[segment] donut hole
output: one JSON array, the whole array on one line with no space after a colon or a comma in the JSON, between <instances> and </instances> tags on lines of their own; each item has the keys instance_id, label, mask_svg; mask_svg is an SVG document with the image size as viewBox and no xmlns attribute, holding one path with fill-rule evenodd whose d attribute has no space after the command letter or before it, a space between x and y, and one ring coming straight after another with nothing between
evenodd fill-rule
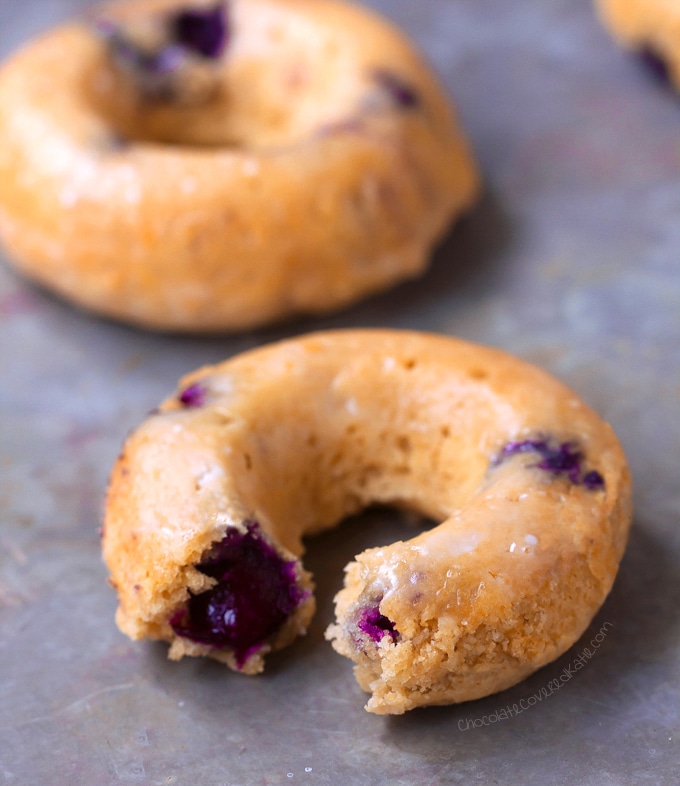
<instances>
[{"instance_id":1,"label":"donut hole","mask_svg":"<svg viewBox=\"0 0 680 786\"><path fill-rule=\"evenodd\" d=\"M414 358L393 368L381 391L362 385L365 368L346 369L335 383L332 397L320 394L318 406L310 406L310 396L291 382L290 388L258 410L257 421L249 423L241 444L234 438L230 468L239 497L247 500L254 518L265 521L277 540L293 553L300 553L302 537L330 528L350 516L375 505L410 511L431 521L444 521L479 485L489 469L489 458L477 446L493 439L487 426L494 410L472 412L472 382L469 395L453 402L446 386L437 385L426 373L415 387L412 382ZM305 401L305 420L290 416L300 407L300 401Z\"/></svg>"},{"instance_id":2,"label":"donut hole","mask_svg":"<svg viewBox=\"0 0 680 786\"><path fill-rule=\"evenodd\" d=\"M89 69L85 77L85 91L92 106L116 137L130 141L182 146L216 148L255 148L287 146L317 133L320 128L333 125L356 112L357 81L367 81L356 64L359 59L351 40L318 17L276 4L253 2L244 9L239 2L233 5L232 35L223 57L214 61L187 56L166 73L153 73L117 62L107 41L101 41L94 68Z\"/></svg>"}]
</instances>

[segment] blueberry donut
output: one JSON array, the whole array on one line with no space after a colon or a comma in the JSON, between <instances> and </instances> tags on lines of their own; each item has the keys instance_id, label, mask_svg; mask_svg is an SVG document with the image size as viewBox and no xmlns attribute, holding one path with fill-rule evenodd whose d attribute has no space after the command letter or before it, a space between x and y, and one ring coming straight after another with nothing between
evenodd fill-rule
<instances>
[{"instance_id":1,"label":"blueberry donut","mask_svg":"<svg viewBox=\"0 0 680 786\"><path fill-rule=\"evenodd\" d=\"M336 0L233 0L227 3L192 0L134 0L105 7L86 22L67 24L28 44L0 69L0 238L10 258L23 273L89 310L152 329L199 332L241 330L290 317L333 310L420 273L452 220L471 205L479 190L476 168L446 93L413 45L389 23L365 9Z\"/></svg>"},{"instance_id":2,"label":"blueberry donut","mask_svg":"<svg viewBox=\"0 0 680 786\"><path fill-rule=\"evenodd\" d=\"M167 640L170 658L208 655L247 675L261 671L265 656L306 631L314 609L312 578L302 565L303 539L374 503L413 510L438 523L408 541L362 552L347 567L345 585L336 598L336 619L326 632L336 651L354 661L357 681L370 695L368 711L397 715L414 707L468 701L507 688L563 653L579 638L608 594L625 547L631 516L631 483L625 457L613 431L568 388L538 369L497 350L430 334L385 330L350 330L315 334L263 347L193 373L128 438L112 472L104 516L103 551L119 601L117 624L129 637Z\"/></svg>"},{"instance_id":3,"label":"blueberry donut","mask_svg":"<svg viewBox=\"0 0 680 786\"><path fill-rule=\"evenodd\" d=\"M648 66L662 79L670 81L680 88L680 4L671 0L597 0L597 4L602 21L616 39L629 49L639 53Z\"/></svg>"}]
</instances>

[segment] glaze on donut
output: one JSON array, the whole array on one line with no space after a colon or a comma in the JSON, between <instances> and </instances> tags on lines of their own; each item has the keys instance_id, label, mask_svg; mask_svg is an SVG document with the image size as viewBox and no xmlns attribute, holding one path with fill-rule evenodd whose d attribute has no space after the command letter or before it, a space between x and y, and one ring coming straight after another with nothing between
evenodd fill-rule
<instances>
[{"instance_id":1,"label":"glaze on donut","mask_svg":"<svg viewBox=\"0 0 680 786\"><path fill-rule=\"evenodd\" d=\"M312 579L301 563L302 538L328 528L372 503L410 509L441 523L410 540L362 552L350 563L328 635L337 651L355 661L357 681L372 696L366 708L377 713L400 713L420 705L445 704L477 698L511 686L568 649L584 631L611 588L625 546L631 515L631 484L624 455L612 430L567 387L538 369L504 353L446 337L402 331L350 330L310 335L257 349L194 373L129 437L113 470L106 504L103 550L119 600L117 625L134 640L145 637L170 641L170 658L207 654L248 675L262 670L264 656L305 632L314 609Z\"/></svg>"},{"instance_id":2,"label":"glaze on donut","mask_svg":"<svg viewBox=\"0 0 680 786\"><path fill-rule=\"evenodd\" d=\"M478 192L477 172L446 94L413 45L391 25L367 10L335 0L234 0L227 4L185 0L134 0L105 7L91 22L63 25L26 46L0 69L0 239L19 270L74 302L104 315L151 328L181 331L241 330L299 314L331 311L420 273L452 220L471 205Z\"/></svg>"},{"instance_id":3,"label":"glaze on donut","mask_svg":"<svg viewBox=\"0 0 680 786\"><path fill-rule=\"evenodd\" d=\"M597 5L602 21L615 38L627 48L638 53L657 76L664 81L672 81L676 87L680 89L680 4L661 0L597 0Z\"/></svg>"}]
</instances>

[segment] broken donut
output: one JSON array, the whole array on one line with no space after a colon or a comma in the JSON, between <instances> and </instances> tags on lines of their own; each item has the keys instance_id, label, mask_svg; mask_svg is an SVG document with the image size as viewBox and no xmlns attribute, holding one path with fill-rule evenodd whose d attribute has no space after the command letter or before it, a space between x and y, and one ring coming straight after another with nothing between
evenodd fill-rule
<instances>
[{"instance_id":1,"label":"broken donut","mask_svg":"<svg viewBox=\"0 0 680 786\"><path fill-rule=\"evenodd\" d=\"M579 638L610 591L626 542L631 516L631 482L624 454L611 428L564 385L533 366L500 351L437 335L387 330L350 330L314 334L259 348L187 376L173 394L129 436L112 472L105 512L103 550L119 600L117 623L129 637L168 640L170 657L208 655L247 675L262 671L265 656L305 632L314 610L312 578L302 565L303 539L374 503L410 509L441 523L409 540L362 552L348 565L345 586L337 596L336 619L327 633L337 651L355 661L358 684L372 695L366 708L377 713L400 713L420 705L444 704L477 698L507 688L560 655Z\"/></svg>"}]
</instances>

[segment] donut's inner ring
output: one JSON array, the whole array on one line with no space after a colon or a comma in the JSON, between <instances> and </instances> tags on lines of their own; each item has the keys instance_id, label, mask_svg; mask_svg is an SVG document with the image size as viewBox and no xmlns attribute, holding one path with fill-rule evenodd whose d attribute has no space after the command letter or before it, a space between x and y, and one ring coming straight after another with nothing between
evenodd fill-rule
<instances>
[{"instance_id":1,"label":"donut's inner ring","mask_svg":"<svg viewBox=\"0 0 680 786\"><path fill-rule=\"evenodd\" d=\"M498 400L472 377L461 374L455 396L437 377L437 369L424 369L414 357L385 370L379 391L363 382L374 370L370 363L356 358L330 380L318 373L313 383L308 378L289 373L286 388L272 397L264 383L261 393L250 392L250 412L257 412L257 419L232 434L232 464L230 470L240 497L249 501L256 513L276 525L276 538L294 553L299 553L301 537L331 526L371 504L397 505L441 521L473 494L489 469L488 457L500 437L489 424L498 416ZM476 448L481 442L489 445L486 453ZM289 459L291 445L295 445L293 462Z\"/></svg>"},{"instance_id":2,"label":"donut's inner ring","mask_svg":"<svg viewBox=\"0 0 680 786\"><path fill-rule=\"evenodd\" d=\"M292 7L256 2L224 6L228 17L223 48L217 56L205 57L173 43L173 8L154 8L142 17L132 15L124 5L116 15L96 23L100 34L94 65L85 73L85 92L91 105L121 140L204 147L273 148L289 146L357 114L357 98L365 82L366 101L371 102L371 80L374 88L373 103L380 99L380 79L373 79L350 33L306 8L304 14Z\"/></svg>"}]
</instances>

